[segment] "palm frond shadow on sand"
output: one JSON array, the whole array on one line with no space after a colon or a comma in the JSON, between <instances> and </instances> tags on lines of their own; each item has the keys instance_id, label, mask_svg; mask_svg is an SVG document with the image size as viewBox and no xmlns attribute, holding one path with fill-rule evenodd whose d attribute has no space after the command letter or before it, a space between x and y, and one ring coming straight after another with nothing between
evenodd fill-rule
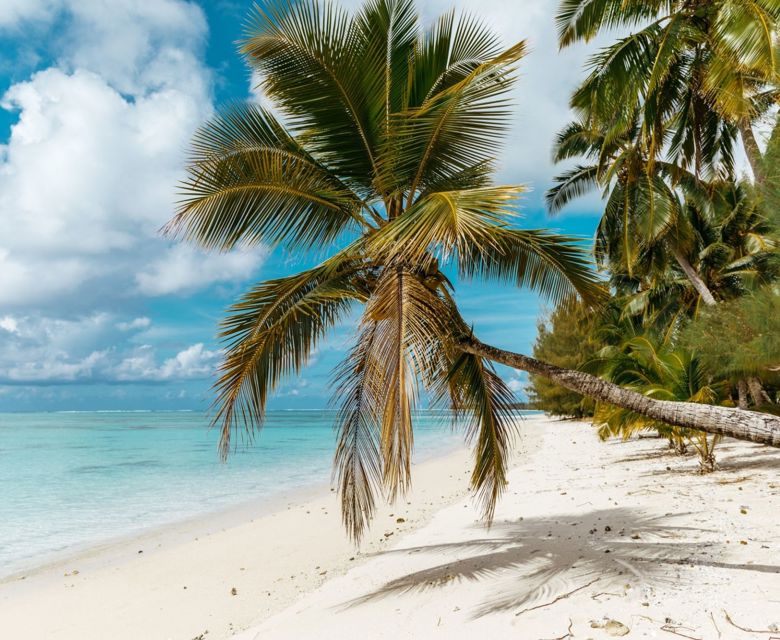
<instances>
[{"instance_id":1,"label":"palm frond shadow on sand","mask_svg":"<svg viewBox=\"0 0 780 640\"><path fill-rule=\"evenodd\" d=\"M780 573L780 566L730 564L718 560L726 549L725 541L716 541L717 531L673 525L673 515L649 517L627 507L594 511L583 515L564 515L495 524L487 537L440 544L391 550L380 554L431 554L437 564L389 581L380 588L357 599L344 603L345 609L389 596L441 588L454 582L486 582L484 592L492 594L473 611L474 618L501 611L520 611L592 582L594 592L606 592L630 583L634 587L670 585L685 589L673 565L697 565L765 572ZM554 531L567 533L556 536Z\"/></svg>"}]
</instances>

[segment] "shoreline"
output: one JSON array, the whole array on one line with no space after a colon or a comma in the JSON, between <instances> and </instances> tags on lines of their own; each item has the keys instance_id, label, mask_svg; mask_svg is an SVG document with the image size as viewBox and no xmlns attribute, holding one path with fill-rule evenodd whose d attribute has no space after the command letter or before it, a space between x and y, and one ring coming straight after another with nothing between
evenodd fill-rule
<instances>
[{"instance_id":1,"label":"shoreline","mask_svg":"<svg viewBox=\"0 0 780 640\"><path fill-rule=\"evenodd\" d=\"M412 491L406 500L380 508L359 552L346 538L334 492L310 496L257 518L201 522L202 535L189 528L177 538L148 538L141 555L132 543L70 563L51 566L25 579L0 584L0 630L15 640L295 640L314 637L352 639L440 638L450 640L521 638L535 640L561 637L608 638L604 625L613 620L630 629L628 637L665 637L676 630L698 640L749 638L728 621L758 630L780 625L780 535L775 514L780 512L780 450L726 439L715 451L720 467L715 473L700 475L696 456L677 457L658 439L600 442L591 424L536 416L523 419L518 445L508 473L509 485L498 504L492 528L485 528L467 486L472 462L466 448L414 465Z\"/></svg>"},{"instance_id":2,"label":"shoreline","mask_svg":"<svg viewBox=\"0 0 780 640\"><path fill-rule=\"evenodd\" d=\"M323 497L332 491L330 480L318 478L307 483L277 490L270 495L249 498L224 506L204 504L202 510L166 521L145 524L133 531L80 542L57 549L45 551L26 558L8 567L0 566L0 585L26 577L30 577L42 571L103 553L108 553L122 547L160 538L170 541L177 533L186 537L191 533L207 534L210 528L223 528L237 525L285 509L289 506ZM414 465L424 464L430 460L446 456L464 447L462 440L437 445L415 453ZM126 411L64 411L59 413L130 413ZM164 412L141 410L131 413L182 413L178 411ZM322 413L318 409L311 413Z\"/></svg>"},{"instance_id":3,"label":"shoreline","mask_svg":"<svg viewBox=\"0 0 780 640\"><path fill-rule=\"evenodd\" d=\"M307 485L283 489L269 498L251 498L222 508L209 510L171 521L146 526L134 532L80 544L45 553L38 559L5 573L0 573L0 586L74 563L78 563L103 554L111 554L127 547L159 544L162 540L168 544L197 535L207 535L212 531L233 527L323 498L334 491L328 481L317 481ZM418 466L441 458L445 458L463 449L464 444L443 446L439 449L422 451L413 465Z\"/></svg>"},{"instance_id":4,"label":"shoreline","mask_svg":"<svg viewBox=\"0 0 780 640\"><path fill-rule=\"evenodd\" d=\"M328 485L320 483L268 501L253 501L95 545L71 554L67 552L37 567L15 572L0 581L0 629L14 638L106 638L192 639L208 631L208 638L224 638L281 610L332 577L358 565L397 539L426 524L439 508L467 496L471 452L463 447L426 452L413 464L413 488L406 500L378 507L374 522L359 551L348 541L342 527L336 495ZM518 453L533 445L530 427L539 417L522 417ZM34 613L43 607L55 615L42 619ZM124 614L118 616L116 598L121 598Z\"/></svg>"}]
</instances>

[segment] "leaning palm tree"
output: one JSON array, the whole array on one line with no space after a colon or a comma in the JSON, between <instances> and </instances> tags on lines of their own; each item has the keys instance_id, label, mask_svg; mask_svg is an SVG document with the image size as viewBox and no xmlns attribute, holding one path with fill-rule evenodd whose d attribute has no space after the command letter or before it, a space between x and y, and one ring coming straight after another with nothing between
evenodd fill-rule
<instances>
[{"instance_id":1,"label":"leaning palm tree","mask_svg":"<svg viewBox=\"0 0 780 640\"><path fill-rule=\"evenodd\" d=\"M380 493L392 498L409 487L414 408L419 393L448 405L463 418L476 450L472 482L489 520L505 483L507 455L512 439L511 393L489 364L493 359L546 376L589 395L665 414L670 420L780 445L780 420L757 413L717 414L718 407L672 408L584 373L564 370L480 343L460 314L454 298L454 278L489 279L529 286L556 300L575 293L593 303L603 292L581 247L573 239L517 227L516 204L522 187L492 183L492 161L503 138L509 115L508 91L525 48L522 42L502 50L495 35L476 20L447 14L422 32L411 0L370 0L353 16L330 4L278 1L256 8L242 49L252 67L261 74L263 92L285 118L283 123L269 110L253 105L237 105L215 118L196 134L182 208L168 226L168 232L211 249L228 250L240 245L282 247L299 252L331 250L331 256L312 269L254 286L233 306L222 328L227 350L218 381L215 420L220 426L222 453L227 454L234 429L254 430L261 425L268 397L285 376L300 371L324 335L359 305L363 310L352 347L336 374L339 407L335 472L339 482L343 520L352 537L361 537Z\"/></svg>"},{"instance_id":2,"label":"leaning palm tree","mask_svg":"<svg viewBox=\"0 0 780 640\"><path fill-rule=\"evenodd\" d=\"M502 51L495 35L474 19L445 14L429 31L421 32L411 0L370 1L353 17L331 4L275 2L257 8L242 49L252 66L263 76L262 90L285 116L285 126L270 111L255 105L237 105L212 121L197 134L185 200L169 231L213 249L227 250L240 245L282 246L297 252L334 246L333 255L312 269L257 285L233 307L222 332L229 345L219 381L216 417L222 428L221 450L227 452L234 427L259 427L269 394L286 374L300 371L323 336L358 304L364 308L354 344L336 375L339 405L336 463L345 523L353 537L359 537L381 490L390 498L409 487L413 434L413 412L419 391L469 416L467 429L476 441L473 483L489 517L505 482L506 457L512 430L511 393L484 358L461 352L456 343L471 331L457 310L447 269L463 278L496 279L529 286L553 298L576 292L592 300L600 292L586 257L572 239L514 226L516 205L522 186L491 183L492 162L509 117L507 94L525 48L522 42Z\"/></svg>"}]
</instances>

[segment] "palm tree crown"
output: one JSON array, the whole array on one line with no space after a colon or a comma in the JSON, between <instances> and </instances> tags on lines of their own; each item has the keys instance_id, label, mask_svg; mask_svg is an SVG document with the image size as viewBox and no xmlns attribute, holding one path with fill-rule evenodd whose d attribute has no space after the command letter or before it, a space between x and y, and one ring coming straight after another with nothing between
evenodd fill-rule
<instances>
[{"instance_id":1,"label":"palm tree crown","mask_svg":"<svg viewBox=\"0 0 780 640\"><path fill-rule=\"evenodd\" d=\"M730 148L739 129L757 180L761 174L760 155L750 124L774 104L778 96L776 28L780 15L780 1L772 0L562 0L557 15L560 45L564 47L581 40L587 40L610 28L640 28L599 52L591 61L592 71L572 97L573 106L586 110L599 120L627 126L634 117L635 109L642 108L642 136L651 151L668 148L675 162L699 175L703 171L710 171L723 153L730 156Z\"/></svg>"},{"instance_id":2,"label":"palm tree crown","mask_svg":"<svg viewBox=\"0 0 780 640\"><path fill-rule=\"evenodd\" d=\"M418 394L446 403L463 417L476 451L472 481L489 519L505 481L506 457L512 434L511 393L485 359L457 348L470 331L455 305L453 284L444 271L462 278L492 279L531 287L555 299L575 292L591 300L601 292L586 256L573 239L515 226L519 185L498 186L492 183L493 161L508 126L508 91L525 48L522 42L503 50L496 36L477 20L446 13L429 29L421 29L412 0L369 0L353 16L332 4L278 0L256 8L241 50L261 78L261 89L285 120L252 103L233 106L203 127L196 136L181 208L167 228L171 234L217 250L262 245L300 251L333 247L332 255L314 268L254 286L234 305L220 333L228 346L217 385L216 422L220 425L222 453L227 454L233 429L254 430L261 425L268 397L286 375L301 371L321 338L357 305L364 305L354 344L335 375L339 411L335 473L339 481L343 520L351 535L359 539L373 511L377 492L391 498L409 486L413 411Z\"/></svg>"}]
</instances>

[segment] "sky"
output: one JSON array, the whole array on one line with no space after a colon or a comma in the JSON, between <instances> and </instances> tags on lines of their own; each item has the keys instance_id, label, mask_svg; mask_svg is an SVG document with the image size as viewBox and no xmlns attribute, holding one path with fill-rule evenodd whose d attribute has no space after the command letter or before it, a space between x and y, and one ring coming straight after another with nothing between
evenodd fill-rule
<instances>
[{"instance_id":1,"label":"sky","mask_svg":"<svg viewBox=\"0 0 780 640\"><path fill-rule=\"evenodd\" d=\"M195 129L230 100L258 100L250 71L235 50L252 2L233 0L0 0L0 401L0 411L203 409L211 405L214 374L221 355L216 328L227 307L253 282L290 273L309 258L263 249L212 255L163 238L158 231L174 213L188 145ZM556 50L554 17L557 0L500 1L496 0L419 1L424 24L451 7L479 15L499 32L507 45L526 38L530 48L514 91L515 113L507 146L499 152L499 182L528 185L529 191L520 206L524 225L550 228L590 239L599 213L598 197L588 197L554 219L545 214L542 196L557 171L549 158L553 135L569 120L568 97L595 46ZM481 283L459 283L457 299L481 339L512 350L531 352L538 315L550 306L532 292ZM349 323L328 336L300 377L285 381L269 404L271 409L324 408L330 399L329 376L348 346L355 327ZM504 368L500 372L522 399L526 377Z\"/></svg>"}]
</instances>

